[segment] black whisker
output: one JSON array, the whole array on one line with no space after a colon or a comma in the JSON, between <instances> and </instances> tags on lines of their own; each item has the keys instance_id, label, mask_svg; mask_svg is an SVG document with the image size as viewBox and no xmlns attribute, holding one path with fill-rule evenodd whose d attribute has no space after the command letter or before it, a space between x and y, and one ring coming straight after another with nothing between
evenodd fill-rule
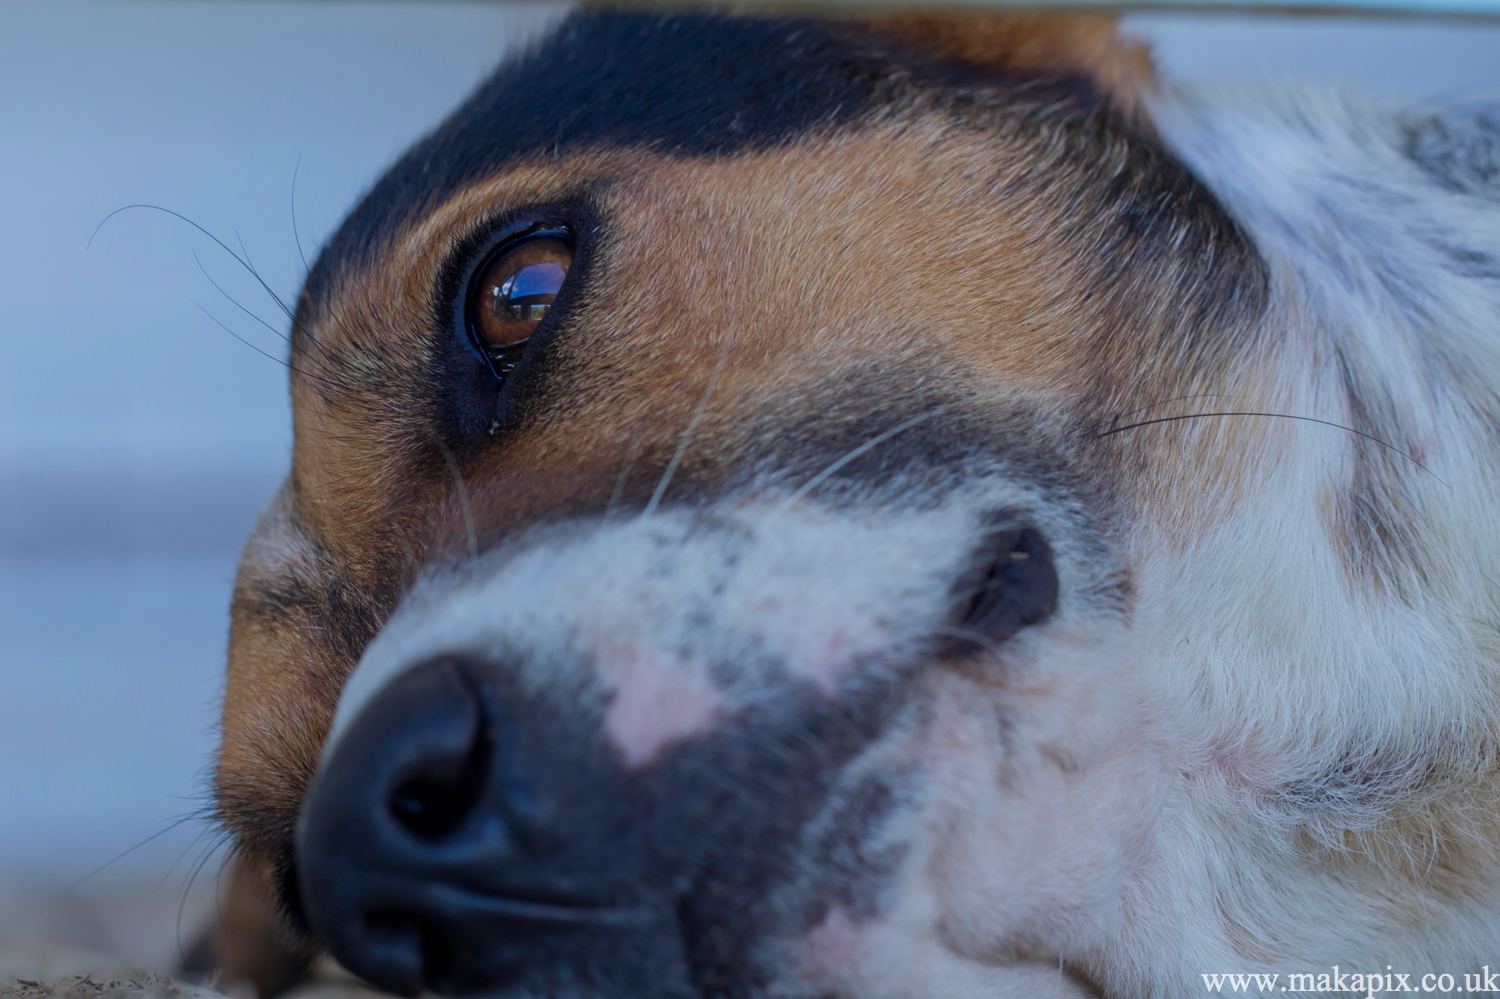
<instances>
[{"instance_id":1,"label":"black whisker","mask_svg":"<svg viewBox=\"0 0 1500 999\"><path fill-rule=\"evenodd\" d=\"M270 331L280 339L291 346L291 339L232 296L210 275L194 248L192 252L194 259L202 274L219 293L248 316Z\"/></svg>"},{"instance_id":2,"label":"black whisker","mask_svg":"<svg viewBox=\"0 0 1500 999\"><path fill-rule=\"evenodd\" d=\"M212 277L195 250L192 251L195 262L203 275L220 294L243 312L282 340L291 348L295 349L295 345L289 337L232 296ZM321 360L326 360L328 356L322 344L316 340L309 338L309 344L311 349L308 353L309 359L315 354Z\"/></svg>"},{"instance_id":3,"label":"black whisker","mask_svg":"<svg viewBox=\"0 0 1500 999\"><path fill-rule=\"evenodd\" d=\"M142 209L158 211L185 223L209 239L227 253L249 273L293 324L293 329L301 333L316 344L316 337L298 322L293 312L281 299L250 263L237 254L226 243L204 227L179 212L157 205L139 203L124 206L111 212L99 223L91 234L85 248L87 252L98 232L115 216L129 210Z\"/></svg>"},{"instance_id":4,"label":"black whisker","mask_svg":"<svg viewBox=\"0 0 1500 999\"><path fill-rule=\"evenodd\" d=\"M187 953L182 940L182 923L187 900L198 876L224 844L224 834L221 833L206 846L192 869L180 894L175 929L176 942L179 953L179 960L182 965L187 965ZM221 862L220 874L224 868Z\"/></svg>"},{"instance_id":5,"label":"black whisker","mask_svg":"<svg viewBox=\"0 0 1500 999\"><path fill-rule=\"evenodd\" d=\"M1217 412L1186 414L1141 421L1103 431L1095 435L1096 439L1106 437L1129 430L1154 425L1210 417L1259 417L1295 420L1317 424L1346 431L1373 442L1403 457L1447 487L1447 482L1411 455L1381 439L1352 427L1321 419L1299 415L1264 412L1243 411L1239 412Z\"/></svg>"},{"instance_id":6,"label":"black whisker","mask_svg":"<svg viewBox=\"0 0 1500 999\"><path fill-rule=\"evenodd\" d=\"M1175 402L1216 398L1220 399L1233 398L1228 393L1206 392L1201 392L1160 399L1128 411L1117 414L1111 422L1111 426L1117 426L1120 421L1161 406Z\"/></svg>"},{"instance_id":7,"label":"black whisker","mask_svg":"<svg viewBox=\"0 0 1500 999\"><path fill-rule=\"evenodd\" d=\"M67 886L70 889L76 888L138 850L188 822L206 817L201 809L172 819L165 827L151 834L76 880Z\"/></svg>"},{"instance_id":8,"label":"black whisker","mask_svg":"<svg viewBox=\"0 0 1500 999\"><path fill-rule=\"evenodd\" d=\"M291 220L294 238L304 270L304 278L310 275L310 268L301 243L297 224L295 199L297 178L303 153L299 152L294 171L291 186Z\"/></svg>"},{"instance_id":9,"label":"black whisker","mask_svg":"<svg viewBox=\"0 0 1500 999\"><path fill-rule=\"evenodd\" d=\"M192 300L193 304L226 332L249 348L300 375L333 387L331 382L319 375L296 367L288 361L273 355L240 336L210 312L199 302Z\"/></svg>"},{"instance_id":10,"label":"black whisker","mask_svg":"<svg viewBox=\"0 0 1500 999\"><path fill-rule=\"evenodd\" d=\"M242 258L251 268L253 274L257 271L251 259L241 233L237 228L235 232L236 239L241 251Z\"/></svg>"}]
</instances>

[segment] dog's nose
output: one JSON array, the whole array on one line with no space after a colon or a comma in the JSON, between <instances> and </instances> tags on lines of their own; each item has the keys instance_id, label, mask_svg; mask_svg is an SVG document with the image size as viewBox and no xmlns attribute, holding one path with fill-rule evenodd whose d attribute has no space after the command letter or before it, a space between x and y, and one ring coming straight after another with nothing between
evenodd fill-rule
<instances>
[{"instance_id":1,"label":"dog's nose","mask_svg":"<svg viewBox=\"0 0 1500 999\"><path fill-rule=\"evenodd\" d=\"M438 659L399 677L366 706L320 768L298 823L298 859L302 902L309 922L337 959L353 972L391 991L413 995L426 988L447 994L493 991L522 977L530 965L570 961L570 952L583 947L595 958L612 950L611 938L638 952L649 917L642 908L615 904L596 893L608 879L569 868L566 845L580 837L560 835L557 790L567 799L570 781L554 772L561 768L593 785L555 745L539 753L531 735L547 726L500 716L499 698L475 679L480 671L454 659ZM570 820L578 821L580 809L567 805ZM528 764L539 764L545 772L528 771ZM629 864L617 853L611 864Z\"/></svg>"}]
</instances>

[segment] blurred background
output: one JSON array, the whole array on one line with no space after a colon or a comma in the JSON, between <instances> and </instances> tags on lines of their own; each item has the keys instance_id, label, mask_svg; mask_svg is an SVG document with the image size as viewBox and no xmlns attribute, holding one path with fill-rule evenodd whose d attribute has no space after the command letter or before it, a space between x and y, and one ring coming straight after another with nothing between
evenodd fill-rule
<instances>
[{"instance_id":1,"label":"blurred background","mask_svg":"<svg viewBox=\"0 0 1500 999\"><path fill-rule=\"evenodd\" d=\"M0 0L0 802L0 936L64 931L86 944L168 961L134 940L176 913L195 866L207 870L181 910L189 924L206 914L218 861L204 810L236 550L286 467L290 434L283 365L287 320L277 301L293 302L307 260L381 169L463 97L505 51L542 31L564 8L552 4L301 0ZM1401 100L1500 100L1500 24L1476 22L1153 14L1129 16L1126 29L1151 40L1168 79L1201 82L1306 79Z\"/></svg>"}]
</instances>

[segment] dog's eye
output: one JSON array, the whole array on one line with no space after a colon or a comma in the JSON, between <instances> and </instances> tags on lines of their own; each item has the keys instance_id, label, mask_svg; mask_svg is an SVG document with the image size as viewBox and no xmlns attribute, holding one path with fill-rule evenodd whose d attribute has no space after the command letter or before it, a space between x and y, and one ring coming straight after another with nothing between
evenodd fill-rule
<instances>
[{"instance_id":1,"label":"dog's eye","mask_svg":"<svg viewBox=\"0 0 1500 999\"><path fill-rule=\"evenodd\" d=\"M504 376L518 361L526 343L544 319L562 288L574 260L574 246L566 231L549 230L503 246L479 267L468 297L468 324L477 345L489 356L497 375Z\"/></svg>"}]
</instances>

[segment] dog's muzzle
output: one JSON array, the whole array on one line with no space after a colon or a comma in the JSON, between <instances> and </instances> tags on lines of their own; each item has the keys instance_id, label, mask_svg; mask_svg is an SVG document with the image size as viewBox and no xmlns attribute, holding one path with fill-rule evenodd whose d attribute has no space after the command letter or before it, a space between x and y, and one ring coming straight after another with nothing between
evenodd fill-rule
<instances>
[{"instance_id":1,"label":"dog's muzzle","mask_svg":"<svg viewBox=\"0 0 1500 999\"><path fill-rule=\"evenodd\" d=\"M675 913L639 888L651 860L649 851L620 838L604 857L600 848L620 820L601 804L622 802L616 776L590 758L589 745L551 727L544 716L500 694L487 664L444 658L418 666L396 680L371 701L323 767L302 811L298 839L302 897L311 924L350 970L387 989L413 996L425 987L448 994L499 990L525 977L530 966L606 961L618 974L650 952L655 972L683 966Z\"/></svg>"},{"instance_id":2,"label":"dog's muzzle","mask_svg":"<svg viewBox=\"0 0 1500 999\"><path fill-rule=\"evenodd\" d=\"M783 696L766 716L741 715L732 726L675 747L646 768L632 770L572 713L517 690L501 664L444 656L408 670L370 700L324 762L302 809L297 838L301 901L313 930L349 970L394 992L601 994L700 997L705 980L727 966L741 971L770 887L783 881L799 829L825 797L832 777L880 727L867 709L833 704L811 692Z\"/></svg>"},{"instance_id":3,"label":"dog's muzzle","mask_svg":"<svg viewBox=\"0 0 1500 999\"><path fill-rule=\"evenodd\" d=\"M786 961L776 948L805 936L831 905L861 893L889 864L838 861L878 836L891 795L868 782L891 779L864 756L924 718L912 693L926 669L989 647L1052 613L1059 581L1042 534L1007 513L1002 527L937 508L884 523L806 511L775 522L671 515L579 530L568 542L499 552L418 589L372 644L345 690L329 745L302 806L296 841L300 902L313 931L349 970L389 990L406 993L667 997L762 993Z\"/></svg>"}]
</instances>

